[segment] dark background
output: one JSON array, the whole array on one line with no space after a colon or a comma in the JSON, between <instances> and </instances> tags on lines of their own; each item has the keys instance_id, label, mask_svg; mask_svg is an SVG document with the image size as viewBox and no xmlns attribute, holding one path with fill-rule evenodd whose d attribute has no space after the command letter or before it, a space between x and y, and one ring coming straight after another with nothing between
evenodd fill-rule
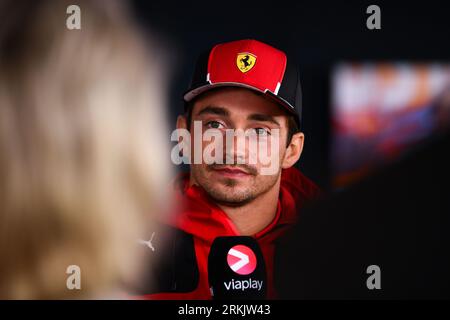
<instances>
[{"instance_id":1,"label":"dark background","mask_svg":"<svg viewBox=\"0 0 450 320\"><path fill-rule=\"evenodd\" d=\"M287 52L289 56L294 55L299 63L303 94L303 130L306 136L304 152L298 166L308 176L324 188L328 188L330 179L329 160L329 139L330 135L329 114L329 74L335 64L342 61L415 61L420 62L447 61L450 56L449 41L450 35L448 1L423 1L415 3L410 1L392 1L388 3L377 1L274 1L270 2L256 1L192 1L179 2L134 0L136 13L143 26L148 27L162 39L169 51L172 74L170 89L171 124L175 124L176 115L183 111L182 94L188 87L195 61L199 53L220 42L251 38L266 42ZM366 26L367 15L366 10L372 3L381 7L381 30L369 30Z\"/></svg>"}]
</instances>

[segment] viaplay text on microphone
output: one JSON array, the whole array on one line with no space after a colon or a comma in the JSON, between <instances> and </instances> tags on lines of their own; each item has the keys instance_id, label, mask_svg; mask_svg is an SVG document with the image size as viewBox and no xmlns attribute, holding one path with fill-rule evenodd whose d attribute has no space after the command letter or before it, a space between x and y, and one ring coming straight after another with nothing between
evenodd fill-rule
<instances>
[{"instance_id":1,"label":"viaplay text on microphone","mask_svg":"<svg viewBox=\"0 0 450 320\"><path fill-rule=\"evenodd\" d=\"M267 291L266 287L267 279L265 263L262 253L257 243L252 237L242 236L236 236L234 237L217 237L212 244L208 259L208 275L211 293L214 300L227 300L232 299L243 300L265 299Z\"/></svg>"}]
</instances>

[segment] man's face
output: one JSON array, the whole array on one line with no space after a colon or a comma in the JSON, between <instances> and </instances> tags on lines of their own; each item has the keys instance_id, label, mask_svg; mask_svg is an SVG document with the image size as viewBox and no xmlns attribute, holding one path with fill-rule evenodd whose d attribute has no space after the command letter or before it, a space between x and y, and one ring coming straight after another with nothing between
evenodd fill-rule
<instances>
[{"instance_id":1,"label":"man's face","mask_svg":"<svg viewBox=\"0 0 450 320\"><path fill-rule=\"evenodd\" d=\"M191 145L194 145L194 121L201 121L202 131L210 129L218 129L225 137L225 130L230 129L235 130L239 129L253 133L253 137L245 137L246 142L244 146L238 144L235 138L233 148L225 148L225 138L223 138L223 164L207 164L203 162L199 164L191 164L191 183L200 185L216 202L237 205L247 203L275 187L280 177L282 162L286 152L287 126L288 118L278 105L249 90L240 88L225 88L214 90L204 94L198 98L193 106L190 127L192 138ZM256 136L258 146L264 143L267 147L267 154L271 160L271 165L276 164L275 170L271 170L271 174L261 174L261 169L267 167L267 163L262 164L258 156L255 161L249 161L250 155L254 150L249 150L249 139L254 139ZM276 128L280 132L274 145L276 149L271 149L271 144L275 141L270 139ZM202 141L202 152L208 145L217 143L214 138L212 141ZM232 164L225 164L227 158L234 160ZM245 164L236 164L239 158Z\"/></svg>"}]
</instances>

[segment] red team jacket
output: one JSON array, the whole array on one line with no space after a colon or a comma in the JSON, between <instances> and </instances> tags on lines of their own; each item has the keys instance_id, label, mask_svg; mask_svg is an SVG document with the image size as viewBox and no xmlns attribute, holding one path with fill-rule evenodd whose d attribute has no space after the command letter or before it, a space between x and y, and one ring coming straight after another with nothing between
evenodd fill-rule
<instances>
[{"instance_id":1,"label":"red team jacket","mask_svg":"<svg viewBox=\"0 0 450 320\"><path fill-rule=\"evenodd\" d=\"M175 192L175 203L182 204L181 212L177 213L169 223L174 227L180 229L193 236L195 252L199 274L198 285L194 291L186 293L156 293L140 296L145 299L211 299L208 278L208 256L211 245L214 239L219 236L235 236L239 235L233 223L222 210L207 197L205 190L196 185L189 187L189 173L184 173L179 175L174 184ZM297 221L299 209L308 201L317 198L319 194L319 188L296 168L290 168L282 171L280 192L276 215L272 223L253 236L258 243L264 256L267 273L267 298L272 299L277 298L274 286L273 271L275 245L274 241Z\"/></svg>"}]
</instances>

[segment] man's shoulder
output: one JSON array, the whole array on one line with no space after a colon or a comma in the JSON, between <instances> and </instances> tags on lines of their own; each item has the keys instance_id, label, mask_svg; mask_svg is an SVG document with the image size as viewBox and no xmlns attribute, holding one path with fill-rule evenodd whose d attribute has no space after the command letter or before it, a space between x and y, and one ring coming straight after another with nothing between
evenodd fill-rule
<instances>
[{"instance_id":1,"label":"man's shoulder","mask_svg":"<svg viewBox=\"0 0 450 320\"><path fill-rule=\"evenodd\" d=\"M151 246L144 245L141 247L143 256L147 267L146 272L138 288L136 288L136 295L142 296L161 292L170 293L186 293L194 291L197 286L199 274L194 245L194 236L178 228L161 223L156 226L155 236L150 238Z\"/></svg>"}]
</instances>

